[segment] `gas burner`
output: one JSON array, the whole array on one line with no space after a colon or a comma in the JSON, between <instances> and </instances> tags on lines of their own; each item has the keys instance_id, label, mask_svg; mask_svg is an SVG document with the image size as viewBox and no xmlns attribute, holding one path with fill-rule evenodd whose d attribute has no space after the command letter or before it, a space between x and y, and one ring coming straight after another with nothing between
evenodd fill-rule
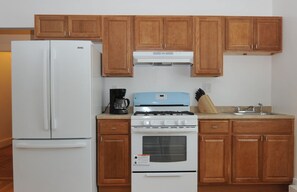
<instances>
[{"instance_id":1,"label":"gas burner","mask_svg":"<svg viewBox=\"0 0 297 192\"><path fill-rule=\"evenodd\" d=\"M137 111L133 114L136 116L153 116L151 115L158 116L173 115L194 115L194 113L189 111L144 111L146 112L142 111Z\"/></svg>"}]
</instances>

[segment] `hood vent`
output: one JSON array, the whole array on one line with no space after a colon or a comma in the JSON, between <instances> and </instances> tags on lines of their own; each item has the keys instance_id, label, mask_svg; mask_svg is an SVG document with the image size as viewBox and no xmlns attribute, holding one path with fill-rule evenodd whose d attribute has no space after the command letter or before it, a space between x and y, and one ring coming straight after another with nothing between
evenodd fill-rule
<instances>
[{"instance_id":1,"label":"hood vent","mask_svg":"<svg viewBox=\"0 0 297 192\"><path fill-rule=\"evenodd\" d=\"M135 51L137 52L133 52L133 56L134 64L150 64L158 66L170 66L173 64L193 64L193 53L192 51L178 52L169 52L155 51L151 52L147 51Z\"/></svg>"}]
</instances>

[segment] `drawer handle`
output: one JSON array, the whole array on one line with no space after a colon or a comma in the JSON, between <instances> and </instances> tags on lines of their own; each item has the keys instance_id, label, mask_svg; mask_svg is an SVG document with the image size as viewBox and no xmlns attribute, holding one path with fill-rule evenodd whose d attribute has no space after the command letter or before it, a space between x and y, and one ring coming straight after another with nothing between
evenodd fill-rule
<instances>
[{"instance_id":1,"label":"drawer handle","mask_svg":"<svg viewBox=\"0 0 297 192\"><path fill-rule=\"evenodd\" d=\"M211 128L213 129L215 129L220 128L216 125L212 125Z\"/></svg>"},{"instance_id":2,"label":"drawer handle","mask_svg":"<svg viewBox=\"0 0 297 192\"><path fill-rule=\"evenodd\" d=\"M118 129L115 127L110 128L113 130L114 130Z\"/></svg>"}]
</instances>

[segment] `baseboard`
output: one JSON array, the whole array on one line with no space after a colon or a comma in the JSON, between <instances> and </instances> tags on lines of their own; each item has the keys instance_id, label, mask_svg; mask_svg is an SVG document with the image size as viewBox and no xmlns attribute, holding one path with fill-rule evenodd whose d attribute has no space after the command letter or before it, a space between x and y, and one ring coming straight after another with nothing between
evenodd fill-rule
<instances>
[{"instance_id":1,"label":"baseboard","mask_svg":"<svg viewBox=\"0 0 297 192\"><path fill-rule=\"evenodd\" d=\"M297 192L297 185L290 185L289 188L289 192Z\"/></svg>"},{"instance_id":2,"label":"baseboard","mask_svg":"<svg viewBox=\"0 0 297 192\"><path fill-rule=\"evenodd\" d=\"M12 138L8 138L0 140L0 148L5 148L3 147L10 146L12 143Z\"/></svg>"}]
</instances>

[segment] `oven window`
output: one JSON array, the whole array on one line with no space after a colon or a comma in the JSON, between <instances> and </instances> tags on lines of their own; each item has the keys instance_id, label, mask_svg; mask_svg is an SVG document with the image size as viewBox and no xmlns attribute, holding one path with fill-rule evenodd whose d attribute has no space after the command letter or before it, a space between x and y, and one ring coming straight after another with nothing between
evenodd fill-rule
<instances>
[{"instance_id":1,"label":"oven window","mask_svg":"<svg viewBox=\"0 0 297 192\"><path fill-rule=\"evenodd\" d=\"M187 154L186 153L186 136L143 136L143 154L149 154L150 156L150 162L169 162L186 161Z\"/></svg>"}]
</instances>

